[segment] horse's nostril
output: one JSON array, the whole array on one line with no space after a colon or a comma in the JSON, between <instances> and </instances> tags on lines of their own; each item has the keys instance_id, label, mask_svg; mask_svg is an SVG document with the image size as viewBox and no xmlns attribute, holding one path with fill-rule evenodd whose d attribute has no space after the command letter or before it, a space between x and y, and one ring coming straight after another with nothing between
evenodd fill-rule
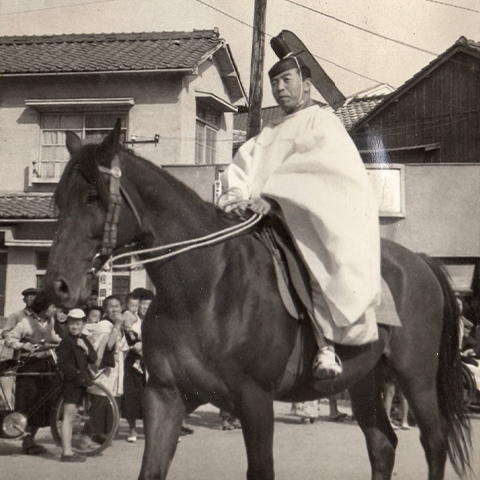
<instances>
[{"instance_id":1,"label":"horse's nostril","mask_svg":"<svg viewBox=\"0 0 480 480\"><path fill-rule=\"evenodd\" d=\"M68 295L69 290L67 285L65 281L63 280L58 280L54 282L54 289L56 294L60 296L63 296Z\"/></svg>"}]
</instances>

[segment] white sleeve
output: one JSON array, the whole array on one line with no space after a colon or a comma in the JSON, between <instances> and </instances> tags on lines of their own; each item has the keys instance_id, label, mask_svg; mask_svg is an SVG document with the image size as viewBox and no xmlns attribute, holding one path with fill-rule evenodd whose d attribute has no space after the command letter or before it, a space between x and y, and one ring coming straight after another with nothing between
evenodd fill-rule
<instances>
[{"instance_id":1,"label":"white sleeve","mask_svg":"<svg viewBox=\"0 0 480 480\"><path fill-rule=\"evenodd\" d=\"M250 199L255 168L253 162L253 151L256 145L256 141L257 137L254 137L241 146L234 158L232 163L226 169L221 176L222 187L224 194L228 197L228 200L241 199Z\"/></svg>"}]
</instances>

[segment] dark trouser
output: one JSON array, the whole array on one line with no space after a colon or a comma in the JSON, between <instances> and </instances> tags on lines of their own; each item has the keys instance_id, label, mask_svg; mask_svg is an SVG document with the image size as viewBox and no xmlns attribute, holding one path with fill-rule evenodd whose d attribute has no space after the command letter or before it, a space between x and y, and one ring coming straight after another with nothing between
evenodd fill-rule
<instances>
[{"instance_id":1,"label":"dark trouser","mask_svg":"<svg viewBox=\"0 0 480 480\"><path fill-rule=\"evenodd\" d=\"M42 401L51 391L54 385L54 376L45 377L41 376L16 376L15 410L27 415L28 427L36 430L48 426L50 423L51 414L55 398L54 396ZM26 363L18 370L18 373L26 373L53 372L48 358L30 358L21 360Z\"/></svg>"}]
</instances>

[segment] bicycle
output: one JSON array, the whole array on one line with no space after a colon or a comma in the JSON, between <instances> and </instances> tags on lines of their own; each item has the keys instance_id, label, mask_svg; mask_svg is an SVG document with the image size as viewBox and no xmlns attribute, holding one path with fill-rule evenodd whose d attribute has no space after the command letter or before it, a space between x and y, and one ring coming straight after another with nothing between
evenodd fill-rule
<instances>
[{"instance_id":1,"label":"bicycle","mask_svg":"<svg viewBox=\"0 0 480 480\"><path fill-rule=\"evenodd\" d=\"M94 456L99 454L111 444L118 431L120 416L118 405L111 392L95 380L87 387L81 404L78 408L77 415L72 427L72 449L76 453L88 456ZM54 399L54 405L51 413L50 424L51 433L56 445L61 446L61 429L64 401L62 392L61 373L58 368L55 350L55 345L41 345L35 345L35 353L47 351L53 361L54 371L50 372L19 372L23 364L21 360L12 359L0 361L0 380L4 378L26 376L46 376L55 378L54 384L26 414L16 411L9 400L1 381L0 384L0 393L6 408L0 410L0 437L13 439L19 438L27 433L28 418L48 401ZM109 420L107 424L107 431L98 432L100 426L95 424L95 419L100 403L103 403L103 407ZM101 401L99 397L106 399Z\"/></svg>"}]
</instances>

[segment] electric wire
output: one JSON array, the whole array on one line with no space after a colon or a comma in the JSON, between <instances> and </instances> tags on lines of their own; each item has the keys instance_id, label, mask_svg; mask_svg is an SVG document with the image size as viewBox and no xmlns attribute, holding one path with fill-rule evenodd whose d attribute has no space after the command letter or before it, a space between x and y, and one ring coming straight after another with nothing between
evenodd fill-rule
<instances>
[{"instance_id":1,"label":"electric wire","mask_svg":"<svg viewBox=\"0 0 480 480\"><path fill-rule=\"evenodd\" d=\"M36 9L17 11L5 13L0 14L0 17L21 14L37 12L42 11L53 10L57 9L70 8L87 5L96 4L108 3L115 2L123 0L94 0L96 1L91 1L73 4L67 5L62 5L49 7L45 7Z\"/></svg>"},{"instance_id":2,"label":"electric wire","mask_svg":"<svg viewBox=\"0 0 480 480\"><path fill-rule=\"evenodd\" d=\"M470 8L452 4L436 0L425 0L425 1L451 7L467 11L473 12L480 13L480 10L478 10Z\"/></svg>"},{"instance_id":3,"label":"electric wire","mask_svg":"<svg viewBox=\"0 0 480 480\"><path fill-rule=\"evenodd\" d=\"M340 19L332 15L324 13L319 10L301 4L292 0L284 0L284 1L331 19L342 24L346 25L364 32L378 37L383 39L406 47L414 49L423 53L430 54L428 55L438 56L438 53L433 52L422 48L378 33L370 30L348 22Z\"/></svg>"},{"instance_id":4,"label":"electric wire","mask_svg":"<svg viewBox=\"0 0 480 480\"><path fill-rule=\"evenodd\" d=\"M365 75L343 66L339 64L318 55L311 53L314 57L330 64L338 68L375 83L384 83L384 82ZM252 29L254 28L253 25L247 23L211 5L210 5L202 0L194 0L197 2L225 16L238 22L239 23ZM275 36L267 32L263 32L267 37L272 38Z\"/></svg>"}]
</instances>

